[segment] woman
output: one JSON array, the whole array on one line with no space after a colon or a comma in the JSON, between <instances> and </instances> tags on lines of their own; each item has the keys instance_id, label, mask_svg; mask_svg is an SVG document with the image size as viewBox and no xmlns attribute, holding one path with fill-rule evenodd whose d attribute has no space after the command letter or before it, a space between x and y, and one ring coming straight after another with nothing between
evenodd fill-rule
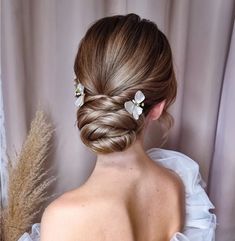
<instances>
[{"instance_id":1,"label":"woman","mask_svg":"<svg viewBox=\"0 0 235 241\"><path fill-rule=\"evenodd\" d=\"M88 30L80 43L74 66L76 86L77 124L80 131L82 141L97 155L96 166L87 181L79 188L66 192L54 201L45 209L41 221L41 226L35 223L31 236L26 233L22 236L22 240L34 240L49 241L139 241L209 241L214 240L214 234L216 223L216 216L208 211L213 207L202 186L202 182L198 166L195 161L182 153L165 149L155 148L145 151L143 147L144 136L150 122L158 120L169 129L172 125L173 119L167 111L169 106L175 101L177 86L173 66L171 49L167 39L154 23L133 13L125 15L116 15L103 18L95 22Z\"/></svg>"}]
</instances>

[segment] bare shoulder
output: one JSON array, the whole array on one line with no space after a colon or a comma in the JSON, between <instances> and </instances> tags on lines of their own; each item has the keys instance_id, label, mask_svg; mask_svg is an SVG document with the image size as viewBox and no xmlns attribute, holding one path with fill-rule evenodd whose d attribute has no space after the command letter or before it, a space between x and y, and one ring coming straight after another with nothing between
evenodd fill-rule
<instances>
[{"instance_id":1,"label":"bare shoulder","mask_svg":"<svg viewBox=\"0 0 235 241\"><path fill-rule=\"evenodd\" d=\"M172 233L174 233L176 229L177 230L182 230L184 226L185 220L185 187L183 182L180 176L173 171L167 169L169 173L168 175L169 189L169 194L171 198L170 201L170 205L172 205L172 213L173 211L172 220Z\"/></svg>"},{"instance_id":2,"label":"bare shoulder","mask_svg":"<svg viewBox=\"0 0 235 241\"><path fill-rule=\"evenodd\" d=\"M41 241L60 241L65 240L70 241L79 240L77 241L83 240L80 234L85 233L92 227L92 215L93 209L91 203L78 192L76 192L76 199L74 193L75 192L66 192L47 206L43 213L41 221Z\"/></svg>"},{"instance_id":3,"label":"bare shoulder","mask_svg":"<svg viewBox=\"0 0 235 241\"><path fill-rule=\"evenodd\" d=\"M181 178L176 172L161 165L156 163L153 163L151 176L155 178L159 184L160 182L161 186L163 186L166 191L170 191L167 193L172 193L172 195L177 194L179 194L175 196L181 197L183 196L184 198L184 184Z\"/></svg>"},{"instance_id":4,"label":"bare shoulder","mask_svg":"<svg viewBox=\"0 0 235 241\"><path fill-rule=\"evenodd\" d=\"M171 232L173 233L182 229L184 225L185 219L185 189L184 184L180 176L175 172L169 169L162 166L158 166L156 171L155 174L155 182L157 182L163 194L163 198L161 206L164 214L165 216L169 215L171 222Z\"/></svg>"},{"instance_id":5,"label":"bare shoulder","mask_svg":"<svg viewBox=\"0 0 235 241\"><path fill-rule=\"evenodd\" d=\"M175 172L169 169L165 168L164 167L165 181L167 185L166 186L168 189L170 194L171 193L177 198L175 199L179 199L183 201L184 201L185 197L185 189L184 184L180 176Z\"/></svg>"}]
</instances>

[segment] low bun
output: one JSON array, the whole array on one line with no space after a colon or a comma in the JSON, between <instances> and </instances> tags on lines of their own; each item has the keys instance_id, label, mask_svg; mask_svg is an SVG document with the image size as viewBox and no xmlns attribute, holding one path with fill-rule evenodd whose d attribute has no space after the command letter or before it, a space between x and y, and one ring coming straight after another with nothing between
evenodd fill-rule
<instances>
[{"instance_id":1,"label":"low bun","mask_svg":"<svg viewBox=\"0 0 235 241\"><path fill-rule=\"evenodd\" d=\"M164 33L160 31L155 23L147 19L141 18L136 14L130 13L126 15L118 15L108 16L100 19L91 24L85 35L80 41L74 64L74 70L76 77L76 82L81 83L84 87L84 102L77 112L77 125L80 131L81 139L89 148L98 153L107 153L125 150L135 141L145 125L145 119L155 105L164 101L165 105L162 116L159 120L163 125L167 133L173 123L171 115L167 111L168 107L174 102L177 90L177 84L174 71L172 53L169 43ZM124 103L133 100L138 89L144 94L145 98L143 102L143 111L138 117L135 111L132 116L130 109L130 104L124 107Z\"/></svg>"},{"instance_id":2,"label":"low bun","mask_svg":"<svg viewBox=\"0 0 235 241\"><path fill-rule=\"evenodd\" d=\"M82 140L89 148L95 152L100 153L109 153L117 151L122 151L129 147L136 139L136 137L142 129L144 125L144 118L143 116L136 120L124 109L124 102L118 97L111 97L103 95L96 95L94 96L86 96L84 105L77 111L77 125L80 130L80 135Z\"/></svg>"}]
</instances>

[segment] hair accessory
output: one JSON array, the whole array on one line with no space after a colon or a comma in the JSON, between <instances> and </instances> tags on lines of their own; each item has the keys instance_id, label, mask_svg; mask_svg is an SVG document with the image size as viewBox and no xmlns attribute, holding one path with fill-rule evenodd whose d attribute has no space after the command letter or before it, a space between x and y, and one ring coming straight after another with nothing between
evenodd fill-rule
<instances>
[{"instance_id":1,"label":"hair accessory","mask_svg":"<svg viewBox=\"0 0 235 241\"><path fill-rule=\"evenodd\" d=\"M75 83L75 88L76 86L75 93L75 97L77 97L76 102L75 100L75 104L77 107L81 107L84 103L84 97L85 95L84 90L84 86L80 83Z\"/></svg>"},{"instance_id":2,"label":"hair accessory","mask_svg":"<svg viewBox=\"0 0 235 241\"><path fill-rule=\"evenodd\" d=\"M135 96L133 100L132 101L128 101L124 103L124 106L127 111L131 114L133 115L134 119L138 120L139 119L139 115L141 115L143 111L143 107L144 105L143 100L144 102L145 97L142 91L138 90L135 94Z\"/></svg>"}]
</instances>

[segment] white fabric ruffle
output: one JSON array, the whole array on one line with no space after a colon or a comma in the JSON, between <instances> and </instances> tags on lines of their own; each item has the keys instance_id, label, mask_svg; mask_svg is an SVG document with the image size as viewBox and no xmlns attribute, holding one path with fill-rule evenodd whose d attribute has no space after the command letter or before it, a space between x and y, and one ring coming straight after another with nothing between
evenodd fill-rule
<instances>
[{"instance_id":1,"label":"white fabric ruffle","mask_svg":"<svg viewBox=\"0 0 235 241\"><path fill-rule=\"evenodd\" d=\"M170 241L215 241L216 215L208 211L215 208L209 199L203 187L205 187L205 184L201 177L199 170L199 166L196 162L186 155L176 151L169 150L158 148L150 148L147 152L150 158L159 163L163 166L172 170L178 174L181 178L183 182L185 187L186 201L186 217L184 229L182 233L178 232L174 234L174 235Z\"/></svg>"},{"instance_id":2,"label":"white fabric ruffle","mask_svg":"<svg viewBox=\"0 0 235 241\"><path fill-rule=\"evenodd\" d=\"M32 225L32 229L30 234L26 232L20 237L21 238L17 240L20 241L40 241L40 223L36 223Z\"/></svg>"},{"instance_id":3,"label":"white fabric ruffle","mask_svg":"<svg viewBox=\"0 0 235 241\"><path fill-rule=\"evenodd\" d=\"M184 229L182 232L178 232L174 234L170 241L215 241L216 215L210 212L209 210L214 208L214 206L209 199L203 187L205 187L205 184L202 179L199 170L199 166L196 162L186 155L176 151L169 150L158 148L152 148L147 151L147 153L152 160L159 163L165 167L170 169L176 172L181 178L183 182L185 187L186 201L186 216ZM40 241L40 223L35 223L32 227L31 233L24 233L18 241Z\"/></svg>"}]
</instances>

